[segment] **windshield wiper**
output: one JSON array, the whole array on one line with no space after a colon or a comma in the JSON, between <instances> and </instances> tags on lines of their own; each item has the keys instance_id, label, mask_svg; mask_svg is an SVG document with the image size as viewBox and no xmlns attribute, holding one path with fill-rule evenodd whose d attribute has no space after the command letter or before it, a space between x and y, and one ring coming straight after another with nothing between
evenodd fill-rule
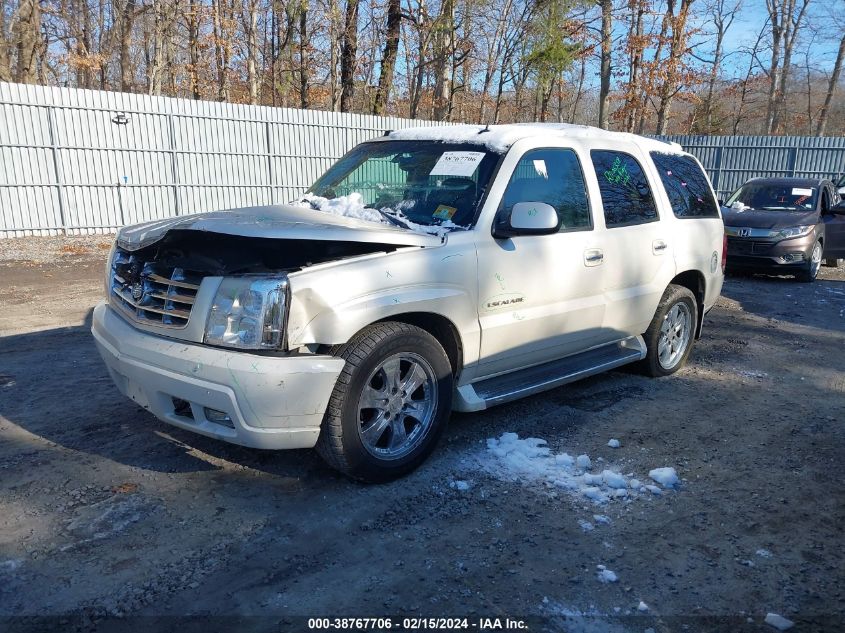
<instances>
[{"instance_id":1,"label":"windshield wiper","mask_svg":"<svg viewBox=\"0 0 845 633\"><path fill-rule=\"evenodd\" d=\"M373 209L377 211L386 219L392 224L408 230L412 230L409 225L399 218L389 213L382 209ZM365 207L368 208L374 208L372 207Z\"/></svg>"}]
</instances>

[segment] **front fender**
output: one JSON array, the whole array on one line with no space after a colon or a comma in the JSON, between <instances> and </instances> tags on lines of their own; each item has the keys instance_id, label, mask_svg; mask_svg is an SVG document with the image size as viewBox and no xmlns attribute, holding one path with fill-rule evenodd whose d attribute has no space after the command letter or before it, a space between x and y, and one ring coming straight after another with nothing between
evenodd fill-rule
<instances>
[{"instance_id":1,"label":"front fender","mask_svg":"<svg viewBox=\"0 0 845 633\"><path fill-rule=\"evenodd\" d=\"M445 318L453 324L461 337L465 367L477 361L480 339L477 310L476 256L474 246L471 250L446 247L432 249L413 249L303 270L290 275L291 300L287 333L290 348L313 344L330 345L344 344L367 325L406 313L431 313Z\"/></svg>"}]
</instances>

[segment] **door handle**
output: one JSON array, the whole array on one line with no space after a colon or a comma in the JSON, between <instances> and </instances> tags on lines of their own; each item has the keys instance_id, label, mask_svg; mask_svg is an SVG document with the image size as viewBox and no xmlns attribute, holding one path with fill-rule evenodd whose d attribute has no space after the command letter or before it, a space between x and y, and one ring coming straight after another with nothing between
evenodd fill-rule
<instances>
[{"instance_id":1,"label":"door handle","mask_svg":"<svg viewBox=\"0 0 845 633\"><path fill-rule=\"evenodd\" d=\"M652 246L653 254L658 255L662 254L668 247L667 243L660 239L653 241Z\"/></svg>"},{"instance_id":2,"label":"door handle","mask_svg":"<svg viewBox=\"0 0 845 633\"><path fill-rule=\"evenodd\" d=\"M584 262L586 266L596 266L600 265L603 261L604 256L602 251L598 249L590 249L584 252Z\"/></svg>"}]
</instances>

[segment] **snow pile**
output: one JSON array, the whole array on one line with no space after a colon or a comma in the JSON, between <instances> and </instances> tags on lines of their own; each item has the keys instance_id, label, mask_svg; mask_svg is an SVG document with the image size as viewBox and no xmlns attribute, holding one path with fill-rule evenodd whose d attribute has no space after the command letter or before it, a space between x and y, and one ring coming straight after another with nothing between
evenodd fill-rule
<instances>
[{"instance_id":1,"label":"snow pile","mask_svg":"<svg viewBox=\"0 0 845 633\"><path fill-rule=\"evenodd\" d=\"M768 613L765 619L765 623L781 631L788 630L794 626L794 622L778 614L772 613Z\"/></svg>"},{"instance_id":2,"label":"snow pile","mask_svg":"<svg viewBox=\"0 0 845 633\"><path fill-rule=\"evenodd\" d=\"M649 477L664 486L670 488L677 484L679 480L675 469L670 467L655 468L649 472Z\"/></svg>"},{"instance_id":3,"label":"snow pile","mask_svg":"<svg viewBox=\"0 0 845 633\"><path fill-rule=\"evenodd\" d=\"M598 572L597 575L599 581L603 583L613 583L619 581L616 573L608 569L603 565L597 565Z\"/></svg>"},{"instance_id":4,"label":"snow pile","mask_svg":"<svg viewBox=\"0 0 845 633\"><path fill-rule=\"evenodd\" d=\"M590 522L582 519L578 521L579 524L581 528L584 532L588 532L594 530L595 526Z\"/></svg>"},{"instance_id":5,"label":"snow pile","mask_svg":"<svg viewBox=\"0 0 845 633\"><path fill-rule=\"evenodd\" d=\"M468 228L457 225L450 220L443 221L434 225L427 225L415 223L402 213L403 208L412 208L416 201L403 201L397 209L385 208L380 212L372 208L366 207L362 195L358 192L353 192L345 196L340 196L330 199L307 193L298 200L291 202L292 206L308 208L335 215L373 222L393 227L398 226L384 217L383 212L395 218L408 229L417 232L440 236L453 229L463 229Z\"/></svg>"},{"instance_id":6,"label":"snow pile","mask_svg":"<svg viewBox=\"0 0 845 633\"><path fill-rule=\"evenodd\" d=\"M620 448L621 444L619 440L617 439L610 439L606 445L612 448Z\"/></svg>"},{"instance_id":7,"label":"snow pile","mask_svg":"<svg viewBox=\"0 0 845 633\"><path fill-rule=\"evenodd\" d=\"M586 453L575 458L566 453L554 454L542 438L521 438L515 433L505 433L499 438L491 438L487 440L488 453L481 460L482 468L497 478L513 481L526 480L570 491L599 503L604 503L614 498L625 499L646 492L661 493L660 488L643 484L631 475L624 475L608 468L596 474L591 472L592 462ZM674 468L658 468L650 472L650 477L669 488L679 481ZM604 515L597 515L596 520L600 522L610 522Z\"/></svg>"},{"instance_id":8,"label":"snow pile","mask_svg":"<svg viewBox=\"0 0 845 633\"><path fill-rule=\"evenodd\" d=\"M486 146L493 151L503 153L518 140L529 137L538 137L547 138L551 136L612 140L625 140L636 144L646 150L671 155L683 154L682 147L676 143L669 143L628 133L613 132L590 126L562 123L523 123L507 125L455 125L431 127L418 127L392 131L389 136L393 140L425 140L449 143L472 143Z\"/></svg>"},{"instance_id":9,"label":"snow pile","mask_svg":"<svg viewBox=\"0 0 845 633\"><path fill-rule=\"evenodd\" d=\"M465 491L469 490L471 486L469 482L462 480L458 480L450 482L450 487L459 491Z\"/></svg>"},{"instance_id":10,"label":"snow pile","mask_svg":"<svg viewBox=\"0 0 845 633\"><path fill-rule=\"evenodd\" d=\"M365 208L362 194L355 192L345 196L340 196L330 199L307 193L301 199L293 203L294 206L313 208L322 212L384 224L390 224L377 210Z\"/></svg>"},{"instance_id":11,"label":"snow pile","mask_svg":"<svg viewBox=\"0 0 845 633\"><path fill-rule=\"evenodd\" d=\"M756 555L765 558L771 558L772 556L772 552L767 549L761 548L756 551Z\"/></svg>"},{"instance_id":12,"label":"snow pile","mask_svg":"<svg viewBox=\"0 0 845 633\"><path fill-rule=\"evenodd\" d=\"M649 607L648 606L645 602L641 601L640 601L638 605L637 610L640 612L645 612L649 611Z\"/></svg>"}]
</instances>

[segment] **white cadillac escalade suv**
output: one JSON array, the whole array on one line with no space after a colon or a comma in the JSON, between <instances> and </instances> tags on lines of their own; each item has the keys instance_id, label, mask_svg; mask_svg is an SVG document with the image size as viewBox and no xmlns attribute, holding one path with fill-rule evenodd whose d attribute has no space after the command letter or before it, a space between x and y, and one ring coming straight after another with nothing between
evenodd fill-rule
<instances>
[{"instance_id":1,"label":"white cadillac escalade suv","mask_svg":"<svg viewBox=\"0 0 845 633\"><path fill-rule=\"evenodd\" d=\"M190 215L123 228L107 264L106 301L95 308L92 333L119 390L169 424L228 442L265 449L315 447L333 467L357 479L383 482L411 471L431 453L452 411L478 411L634 361L651 377L672 374L683 365L723 284L724 230L714 192L698 161L678 147L636 136L571 125L510 125L424 128L393 132L355 147L328 170L299 201L290 204Z\"/></svg>"}]
</instances>

